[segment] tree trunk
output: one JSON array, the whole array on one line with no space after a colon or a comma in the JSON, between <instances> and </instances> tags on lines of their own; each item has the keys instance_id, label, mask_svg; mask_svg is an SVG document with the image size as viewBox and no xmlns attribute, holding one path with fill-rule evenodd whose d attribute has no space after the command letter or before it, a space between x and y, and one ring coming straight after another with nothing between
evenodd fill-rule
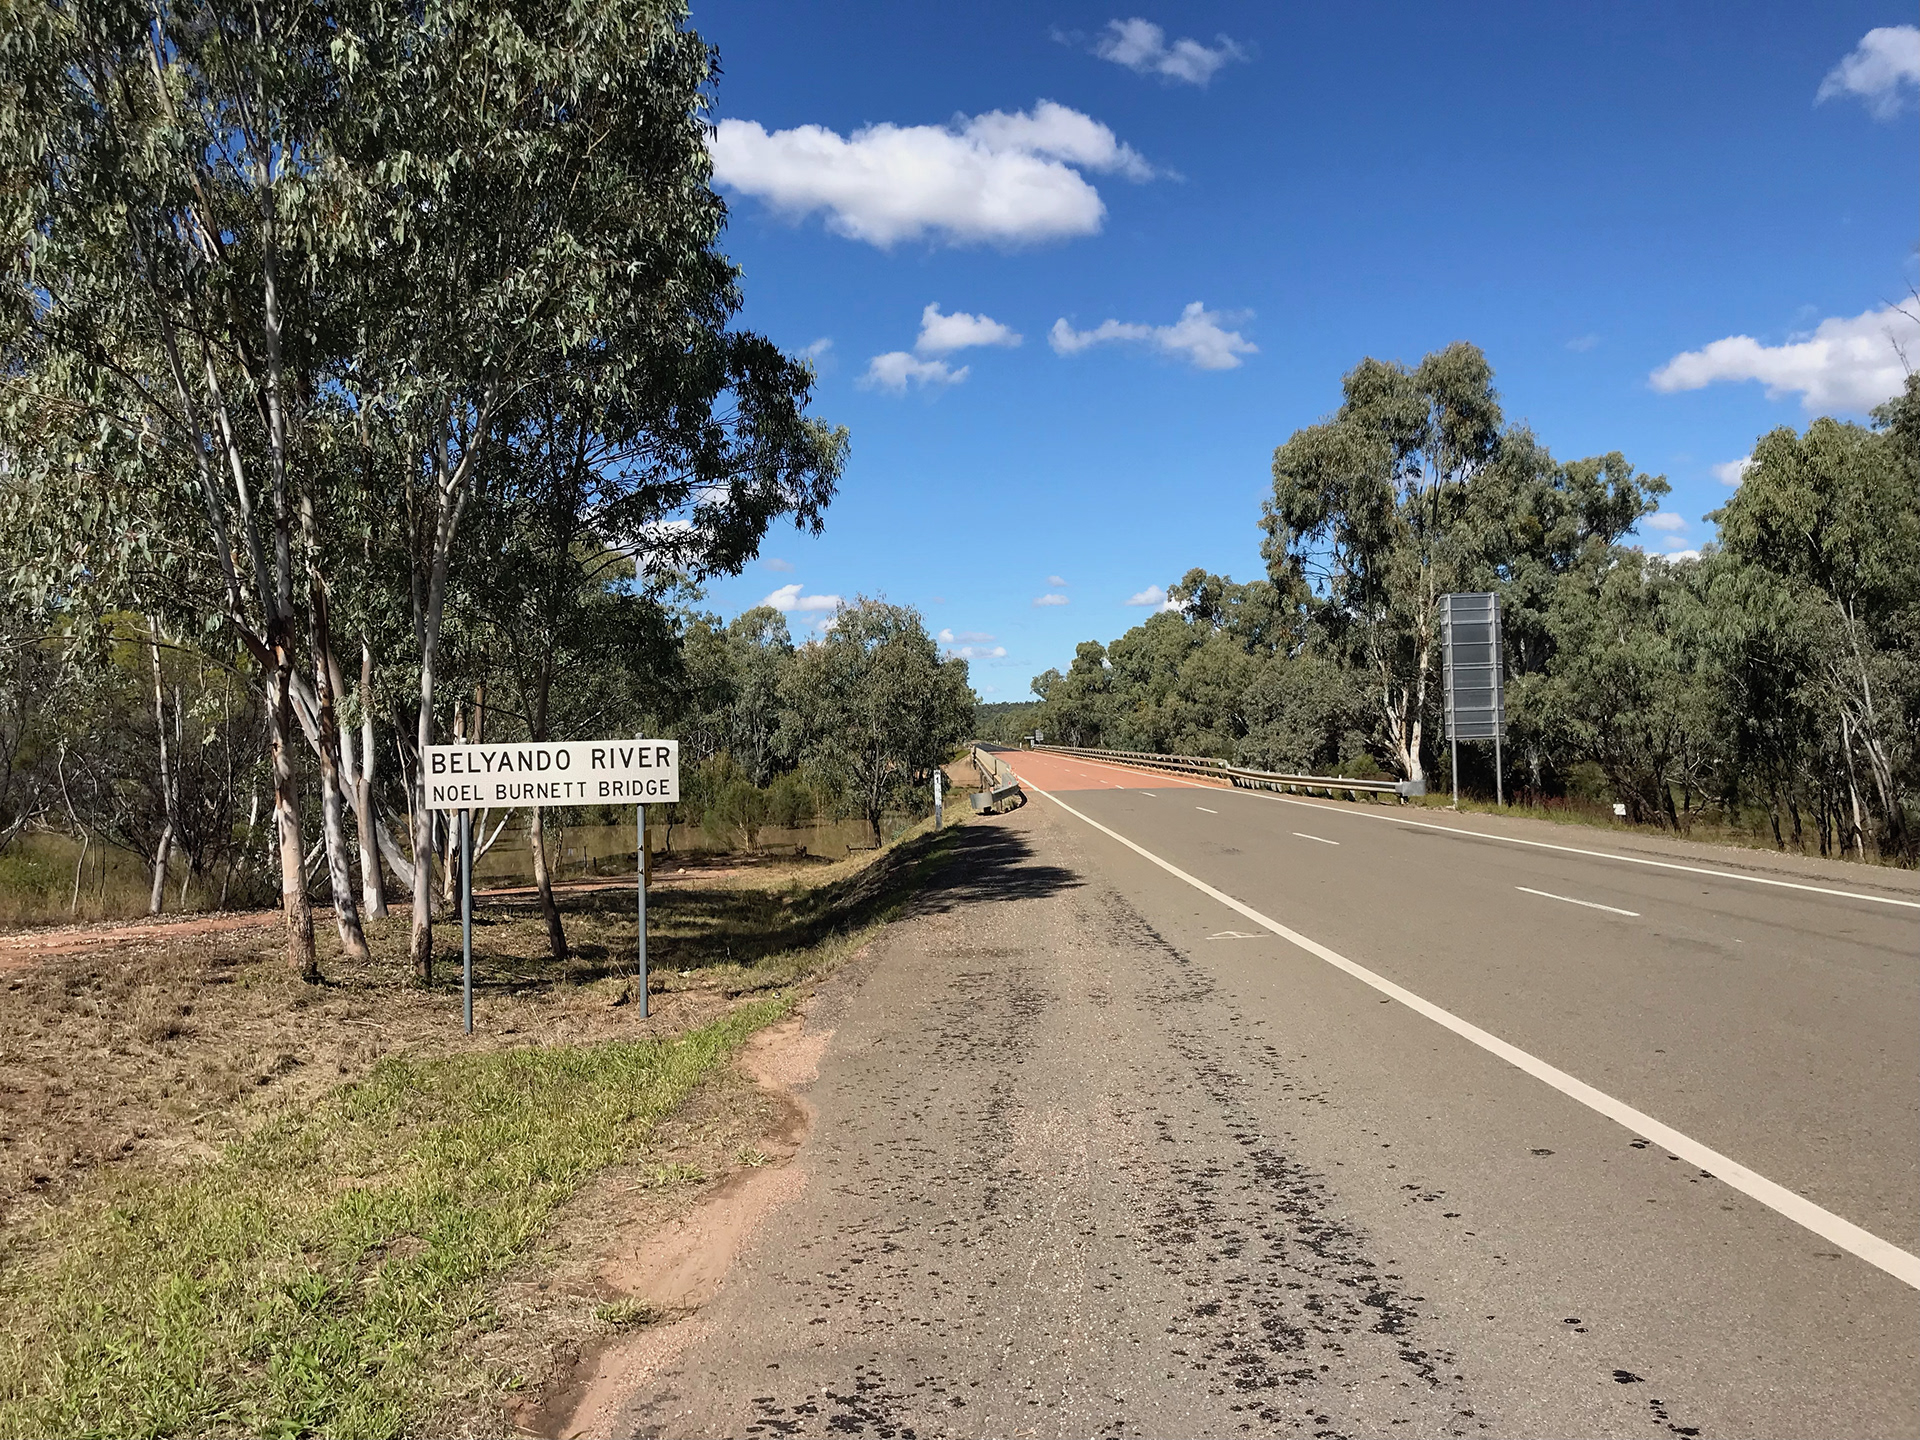
<instances>
[{"instance_id":1,"label":"tree trunk","mask_svg":"<svg viewBox=\"0 0 1920 1440\"><path fill-rule=\"evenodd\" d=\"M444 850L442 857L442 885L440 899L441 910L450 913L455 902L458 877L458 827L451 817L445 826ZM469 743L465 722L465 707L455 703L452 740L456 743Z\"/></svg>"},{"instance_id":2,"label":"tree trunk","mask_svg":"<svg viewBox=\"0 0 1920 1440\"><path fill-rule=\"evenodd\" d=\"M330 633L324 588L310 560L310 603L309 628L317 703L318 743L315 747L320 770L323 837L337 932L345 955L362 963L372 960L361 924L348 855L344 824L342 752L330 651ZM314 542L310 505L303 505L309 550Z\"/></svg>"},{"instance_id":3,"label":"tree trunk","mask_svg":"<svg viewBox=\"0 0 1920 1440\"><path fill-rule=\"evenodd\" d=\"M415 633L420 655L419 705L416 715L418 757L413 781L417 788L413 817L415 878L409 952L416 978L423 984L431 980L432 946L431 884L432 838L431 813L426 808L426 750L432 744L433 694L451 548L467 498L467 486L479 439L490 422L493 396L489 391L478 406L473 425L474 440L450 468L444 431L418 457L429 462L435 489L430 535L414 532L412 586Z\"/></svg>"},{"instance_id":4,"label":"tree trunk","mask_svg":"<svg viewBox=\"0 0 1920 1440\"><path fill-rule=\"evenodd\" d=\"M1406 779L1413 782L1424 782L1425 774L1421 755L1423 736L1425 695L1427 690L1431 660L1431 646L1423 629L1418 649L1415 690L1412 699L1410 722L1407 727Z\"/></svg>"},{"instance_id":5,"label":"tree trunk","mask_svg":"<svg viewBox=\"0 0 1920 1440\"><path fill-rule=\"evenodd\" d=\"M258 790L254 789L251 794L249 815L244 837L236 853L229 853L217 908L224 913L230 888L237 870L243 867L251 850L251 846L259 818L260 798Z\"/></svg>"},{"instance_id":6,"label":"tree trunk","mask_svg":"<svg viewBox=\"0 0 1920 1440\"><path fill-rule=\"evenodd\" d=\"M150 616L148 621L159 773L159 784L163 810L163 825L152 863L152 877L148 914L156 916L164 909L165 886L175 832L175 787L170 767L160 650L157 637L157 622Z\"/></svg>"},{"instance_id":7,"label":"tree trunk","mask_svg":"<svg viewBox=\"0 0 1920 1440\"><path fill-rule=\"evenodd\" d=\"M376 811L373 821L374 832L379 851L394 872L399 885L411 895L414 885L414 871L411 862L400 850L383 818Z\"/></svg>"},{"instance_id":8,"label":"tree trunk","mask_svg":"<svg viewBox=\"0 0 1920 1440\"><path fill-rule=\"evenodd\" d=\"M551 958L557 963L564 963L569 957L569 949L560 914L552 892L550 874L544 846L544 830L541 806L532 808L529 832L532 863L542 912L547 928Z\"/></svg>"},{"instance_id":9,"label":"tree trunk","mask_svg":"<svg viewBox=\"0 0 1920 1440\"><path fill-rule=\"evenodd\" d=\"M359 692L361 716L361 737L359 763L352 778L363 889L363 908L369 918L385 918L388 913L388 902L376 833L377 821L373 791L375 776L376 753L372 695L372 660L370 648L363 637Z\"/></svg>"},{"instance_id":10,"label":"tree trunk","mask_svg":"<svg viewBox=\"0 0 1920 1440\"><path fill-rule=\"evenodd\" d=\"M275 821L282 880L282 903L287 934L288 962L306 981L321 979L315 951L312 917L304 879L304 852L291 749L290 655L283 625L274 647L275 664L268 713Z\"/></svg>"},{"instance_id":11,"label":"tree trunk","mask_svg":"<svg viewBox=\"0 0 1920 1440\"><path fill-rule=\"evenodd\" d=\"M412 865L410 937L409 947L414 979L421 985L432 984L432 928L433 916L434 812L426 808L426 751L432 743L432 713L436 655L432 647L423 645L421 665L414 772L412 781L415 791L412 815Z\"/></svg>"},{"instance_id":12,"label":"tree trunk","mask_svg":"<svg viewBox=\"0 0 1920 1440\"><path fill-rule=\"evenodd\" d=\"M1858 782L1853 751L1853 728L1847 711L1843 708L1841 712L1842 730L1842 757L1844 762L1851 810L1851 825L1857 857L1865 858L1867 851L1867 840L1872 829L1871 818L1862 799Z\"/></svg>"},{"instance_id":13,"label":"tree trunk","mask_svg":"<svg viewBox=\"0 0 1920 1440\"><path fill-rule=\"evenodd\" d=\"M544 845L544 829L541 807L534 806L531 813L530 846L537 892L548 932L551 957L557 965L568 960L569 950L561 917L553 895ZM537 742L547 741L552 664L550 657L542 657L539 666L530 737Z\"/></svg>"}]
</instances>

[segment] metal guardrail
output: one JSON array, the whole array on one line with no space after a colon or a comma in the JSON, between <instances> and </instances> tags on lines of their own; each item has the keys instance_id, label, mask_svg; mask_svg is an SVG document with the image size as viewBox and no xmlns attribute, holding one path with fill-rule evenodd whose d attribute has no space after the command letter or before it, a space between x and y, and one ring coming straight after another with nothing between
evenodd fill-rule
<instances>
[{"instance_id":1,"label":"metal guardrail","mask_svg":"<svg viewBox=\"0 0 1920 1440\"><path fill-rule=\"evenodd\" d=\"M996 808L1005 801L1017 797L1023 802L1025 797L1018 780L1011 769L994 754L976 745L972 747L971 757L985 788L983 793L975 797L975 808L981 810Z\"/></svg>"},{"instance_id":2,"label":"metal guardrail","mask_svg":"<svg viewBox=\"0 0 1920 1440\"><path fill-rule=\"evenodd\" d=\"M1400 799L1426 794L1424 781L1416 782L1286 774L1239 767L1220 759L1039 744L1032 747L1038 751L1076 755L1140 767L1226 779L1237 787L1312 794L1323 790L1333 799L1344 793L1356 800L1363 794L1390 795Z\"/></svg>"}]
</instances>

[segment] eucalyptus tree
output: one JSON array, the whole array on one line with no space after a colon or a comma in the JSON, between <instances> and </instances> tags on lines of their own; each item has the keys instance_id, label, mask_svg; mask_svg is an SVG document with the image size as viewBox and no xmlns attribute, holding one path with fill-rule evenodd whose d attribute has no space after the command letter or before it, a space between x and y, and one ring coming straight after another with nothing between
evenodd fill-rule
<instances>
[{"instance_id":1,"label":"eucalyptus tree","mask_svg":"<svg viewBox=\"0 0 1920 1440\"><path fill-rule=\"evenodd\" d=\"M697 763L725 752L739 768L747 784L764 788L795 757L790 753L791 735L783 731L782 686L796 650L784 614L771 606L757 606L724 624L717 615L695 614L686 621L681 636L682 675L676 727L687 752L687 763Z\"/></svg>"},{"instance_id":2,"label":"eucalyptus tree","mask_svg":"<svg viewBox=\"0 0 1920 1440\"><path fill-rule=\"evenodd\" d=\"M1533 703L1568 752L1597 764L1634 822L1682 827L1673 791L1696 781L1690 767L1715 743L1716 719L1710 704L1710 658L1702 644L1702 569L1698 561L1674 561L1618 549L1607 560L1575 575L1556 589L1548 618L1556 649Z\"/></svg>"},{"instance_id":3,"label":"eucalyptus tree","mask_svg":"<svg viewBox=\"0 0 1920 1440\"><path fill-rule=\"evenodd\" d=\"M1031 680L1031 690L1041 701L1032 718L1033 724L1051 742L1096 748L1118 744L1121 732L1115 689L1116 679L1108 660L1107 647L1096 641L1082 641L1076 646L1075 655L1066 674L1052 668Z\"/></svg>"},{"instance_id":4,"label":"eucalyptus tree","mask_svg":"<svg viewBox=\"0 0 1920 1440\"><path fill-rule=\"evenodd\" d=\"M1832 747L1844 776L1847 829L1856 848L1902 852L1910 846L1908 808L1920 710L1920 460L1912 431L1920 400L1920 378L1910 377L1907 394L1882 411L1878 430L1825 418L1815 420L1803 435L1782 427L1759 438L1738 492L1715 515L1728 564L1766 578L1764 584L1722 588L1723 598L1746 611L1749 622L1799 658L1794 663L1816 672L1832 729Z\"/></svg>"},{"instance_id":5,"label":"eucalyptus tree","mask_svg":"<svg viewBox=\"0 0 1920 1440\"><path fill-rule=\"evenodd\" d=\"M795 651L785 616L772 607L760 606L745 611L728 625L727 637L734 659L736 682L731 706L728 747L755 787L770 785L788 757L780 732L781 714L780 690Z\"/></svg>"},{"instance_id":6,"label":"eucalyptus tree","mask_svg":"<svg viewBox=\"0 0 1920 1440\"><path fill-rule=\"evenodd\" d=\"M887 807L912 805L934 768L944 763L972 726L975 700L963 658L942 659L917 610L863 597L838 609L827 635L797 648L781 689L791 734L787 745L859 809L877 845L881 839L881 818Z\"/></svg>"},{"instance_id":7,"label":"eucalyptus tree","mask_svg":"<svg viewBox=\"0 0 1920 1440\"><path fill-rule=\"evenodd\" d=\"M485 0L431 0L423 6L365 0L344 15L332 47L350 104L330 141L355 185L358 251L346 272L360 333L338 381L359 423L379 432L396 462L385 489L410 566L413 657L418 666L415 746L434 739L435 691L449 579L465 511L478 500L489 449L504 444L523 396L536 395L561 418L559 433L596 447L594 525L649 566L737 569L775 514L816 526L843 459L846 438L804 415L812 375L765 339L727 329L741 302L737 271L715 247L725 220L704 143L715 57L674 4L628 0L585 6L542 0L507 13ZM417 974L431 970L430 906L414 904L411 952ZM414 805L414 855L431 854L428 811Z\"/></svg>"},{"instance_id":8,"label":"eucalyptus tree","mask_svg":"<svg viewBox=\"0 0 1920 1440\"><path fill-rule=\"evenodd\" d=\"M16 524L42 525L51 543L35 565L42 590L58 592L124 578L123 605L167 590L190 623L217 613L252 659L265 693L289 957L304 974L316 974L292 749L296 701L311 731L326 782L323 810L337 924L349 953L366 954L345 860L336 774L338 752L312 491L302 485L302 456L325 377L331 314L325 285L348 229L324 134L339 102L332 18L323 9L278 2L225 9L206 3L135 5L109 0L31 0L12 9L0 61L0 202L5 214L4 330L9 508ZM302 601L311 679L299 673Z\"/></svg>"},{"instance_id":9,"label":"eucalyptus tree","mask_svg":"<svg viewBox=\"0 0 1920 1440\"><path fill-rule=\"evenodd\" d=\"M1429 355L1415 368L1368 358L1343 378L1343 402L1331 420L1297 431L1272 457L1273 493L1262 516L1269 573L1285 593L1310 588L1325 596L1326 624L1370 674L1392 762L1407 779L1423 779L1423 733L1437 664L1439 597L1456 586L1465 566L1463 520L1470 485L1499 459L1503 421L1490 367L1477 347L1460 342Z\"/></svg>"}]
</instances>

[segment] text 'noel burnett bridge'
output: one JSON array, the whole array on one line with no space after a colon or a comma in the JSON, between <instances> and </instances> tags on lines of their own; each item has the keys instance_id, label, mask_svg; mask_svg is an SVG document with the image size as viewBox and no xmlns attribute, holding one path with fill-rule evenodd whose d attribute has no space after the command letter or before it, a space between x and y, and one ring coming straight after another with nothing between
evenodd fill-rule
<instances>
[{"instance_id":1,"label":"text 'noel burnett bridge'","mask_svg":"<svg viewBox=\"0 0 1920 1440\"><path fill-rule=\"evenodd\" d=\"M447 745L429 746L425 753L426 805L431 810L455 810L525 806L665 803L679 800L678 742L673 740L636 739L535 743Z\"/></svg>"}]
</instances>

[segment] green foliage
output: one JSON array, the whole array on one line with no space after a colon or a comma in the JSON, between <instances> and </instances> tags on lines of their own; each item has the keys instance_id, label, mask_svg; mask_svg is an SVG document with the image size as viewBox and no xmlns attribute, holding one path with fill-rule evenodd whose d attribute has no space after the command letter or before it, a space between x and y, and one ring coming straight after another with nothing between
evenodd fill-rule
<instances>
[{"instance_id":1,"label":"green foliage","mask_svg":"<svg viewBox=\"0 0 1920 1440\"><path fill-rule=\"evenodd\" d=\"M797 828L811 823L821 811L820 799L811 783L798 772L788 772L777 777L766 791L765 823L780 828Z\"/></svg>"},{"instance_id":2,"label":"green foliage","mask_svg":"<svg viewBox=\"0 0 1920 1440\"><path fill-rule=\"evenodd\" d=\"M329 797L342 761L333 712L371 726L360 757L382 757L369 791L373 812L408 813L405 771L415 750L454 729L448 698L488 695L488 739L616 733L667 722L685 707L673 604L707 576L738 572L778 519L817 531L847 455L847 435L809 415L812 367L733 323L742 303L739 272L717 248L726 215L705 150L715 59L678 4L541 0L505 12L475 0L339 0L227 10L194 0L131 8L112 0L25 0L9 9L0 59L0 453L0 599L34 605L45 631L82 629L123 608L158 615L181 641L255 686L293 692L267 714L284 754L306 739ZM20 816L45 817L52 719L5 713L33 685L0 684L0 850ZM760 675L738 704L763 733L723 740L763 786L786 761L770 749L772 675ZM320 810L302 757L288 754L275 784L289 822ZM347 878L337 805L327 835L336 903ZM363 694L338 694L355 672L360 648L371 672ZM107 806L67 823L105 829ZM241 759L223 808L254 767ZM286 882L300 893L296 842Z\"/></svg>"},{"instance_id":3,"label":"green foliage","mask_svg":"<svg viewBox=\"0 0 1920 1440\"><path fill-rule=\"evenodd\" d=\"M767 823L769 807L767 794L742 774L728 783L714 797L707 810L705 822L710 833L720 832L738 837L749 849L757 843L759 830Z\"/></svg>"},{"instance_id":4,"label":"green foliage","mask_svg":"<svg viewBox=\"0 0 1920 1440\"><path fill-rule=\"evenodd\" d=\"M1034 727L1039 707L1035 701L979 703L975 708L973 738L998 744L1016 745L1030 735Z\"/></svg>"},{"instance_id":5,"label":"green foliage","mask_svg":"<svg viewBox=\"0 0 1920 1440\"><path fill-rule=\"evenodd\" d=\"M802 758L867 820L877 844L884 809L924 810L933 769L946 761L971 727L975 703L964 659L942 659L917 610L863 597L841 608L825 637L797 650L779 690L785 711L784 746Z\"/></svg>"}]
</instances>

